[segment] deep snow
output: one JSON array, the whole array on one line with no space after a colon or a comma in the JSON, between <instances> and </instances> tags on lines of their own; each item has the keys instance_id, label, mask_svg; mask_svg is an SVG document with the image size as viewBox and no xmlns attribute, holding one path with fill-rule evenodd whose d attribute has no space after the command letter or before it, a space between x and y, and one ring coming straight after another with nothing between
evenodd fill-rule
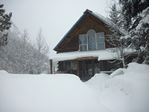
<instances>
[{"instance_id":1,"label":"deep snow","mask_svg":"<svg viewBox=\"0 0 149 112\"><path fill-rule=\"evenodd\" d=\"M85 83L88 85L97 93L98 93L100 99L100 103L102 103L107 108L113 112L149 112L149 96L148 98L149 92L149 66L147 65L132 63L130 64L129 64L127 69L121 69L121 68L117 70L109 76L105 74L97 74L91 79L87 82Z\"/></svg>"},{"instance_id":2,"label":"deep snow","mask_svg":"<svg viewBox=\"0 0 149 112\"><path fill-rule=\"evenodd\" d=\"M100 109L103 112L110 112L103 106L102 106L97 98L96 94L92 91L82 82L80 80L77 76L70 74L65 74L43 75L45 74L39 75L32 75L12 74L8 74L4 72L3 71L1 75L0 73L0 112L99 112Z\"/></svg>"},{"instance_id":3,"label":"deep snow","mask_svg":"<svg viewBox=\"0 0 149 112\"><path fill-rule=\"evenodd\" d=\"M81 82L77 76L70 74L61 74L47 75L43 74L39 75L8 74L7 72L3 71L0 72L0 112L149 112L149 96L148 98L149 92L149 66L141 64L132 63L129 64L127 69L119 69L110 75L104 74L105 73L96 74L93 78L86 82Z\"/></svg>"}]
</instances>

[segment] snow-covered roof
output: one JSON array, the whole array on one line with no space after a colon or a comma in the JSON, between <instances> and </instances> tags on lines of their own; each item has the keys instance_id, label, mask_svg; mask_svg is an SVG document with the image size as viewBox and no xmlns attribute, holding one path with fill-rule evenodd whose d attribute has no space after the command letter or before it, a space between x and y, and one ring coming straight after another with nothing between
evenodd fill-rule
<instances>
[{"instance_id":1,"label":"snow-covered roof","mask_svg":"<svg viewBox=\"0 0 149 112\"><path fill-rule=\"evenodd\" d=\"M49 59L52 59L54 61L61 61L72 60L87 59L92 58L96 58L99 60L97 61L104 60L109 60L118 59L119 61L120 57L120 52L119 50L121 49L117 48L107 48L107 49L92 51L80 51L66 52L54 54L52 56L50 55ZM136 52L136 50L131 48L125 48L123 52L127 55L128 54L130 54Z\"/></svg>"},{"instance_id":2,"label":"snow-covered roof","mask_svg":"<svg viewBox=\"0 0 149 112\"><path fill-rule=\"evenodd\" d=\"M106 60L117 59L118 57L118 55L116 51L115 53L113 49L108 49L104 50L90 51L77 51L71 52L59 53L54 55L49 58L52 59L55 61L59 61L72 60L76 60L80 58L84 58L91 57L97 58L99 60Z\"/></svg>"}]
</instances>

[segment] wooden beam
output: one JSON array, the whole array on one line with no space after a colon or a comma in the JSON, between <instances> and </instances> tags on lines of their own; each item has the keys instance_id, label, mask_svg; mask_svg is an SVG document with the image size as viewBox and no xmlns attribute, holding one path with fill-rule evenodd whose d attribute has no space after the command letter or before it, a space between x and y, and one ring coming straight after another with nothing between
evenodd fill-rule
<instances>
[{"instance_id":1,"label":"wooden beam","mask_svg":"<svg viewBox=\"0 0 149 112\"><path fill-rule=\"evenodd\" d=\"M50 59L50 74L53 74L53 61L54 60Z\"/></svg>"}]
</instances>

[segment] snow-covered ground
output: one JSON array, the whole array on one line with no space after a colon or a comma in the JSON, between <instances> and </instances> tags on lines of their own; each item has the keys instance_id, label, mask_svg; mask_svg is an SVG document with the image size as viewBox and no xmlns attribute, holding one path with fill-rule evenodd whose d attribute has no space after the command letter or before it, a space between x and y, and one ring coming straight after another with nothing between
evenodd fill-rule
<instances>
[{"instance_id":1,"label":"snow-covered ground","mask_svg":"<svg viewBox=\"0 0 149 112\"><path fill-rule=\"evenodd\" d=\"M100 101L100 103L113 112L149 112L149 66L147 65L133 63L129 64L129 65L127 69L119 69L117 70L109 76L105 74L97 74L91 79L87 82L85 83L88 85L98 94Z\"/></svg>"},{"instance_id":2,"label":"snow-covered ground","mask_svg":"<svg viewBox=\"0 0 149 112\"><path fill-rule=\"evenodd\" d=\"M0 112L149 112L149 96L148 98L149 92L149 66L135 63L130 63L127 69L119 69L117 70L109 76L109 75L103 73L99 74L96 74L93 78L86 82L81 82L77 76L70 74L61 74L47 75L43 74L39 75L34 75L12 74L8 74L7 72L3 71L0 72Z\"/></svg>"},{"instance_id":3,"label":"snow-covered ground","mask_svg":"<svg viewBox=\"0 0 149 112\"><path fill-rule=\"evenodd\" d=\"M0 75L0 112L99 112L100 109L103 112L110 112L102 105L101 105L94 91L91 91L89 87L82 82L80 80L77 76L70 74L65 74L43 75L45 74L39 75L32 75L12 74L7 74L6 72L2 71Z\"/></svg>"}]
</instances>

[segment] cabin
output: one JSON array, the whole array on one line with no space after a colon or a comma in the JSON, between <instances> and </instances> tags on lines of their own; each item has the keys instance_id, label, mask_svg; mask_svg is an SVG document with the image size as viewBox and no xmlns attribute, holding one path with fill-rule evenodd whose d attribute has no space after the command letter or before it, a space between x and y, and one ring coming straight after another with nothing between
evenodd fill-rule
<instances>
[{"instance_id":1,"label":"cabin","mask_svg":"<svg viewBox=\"0 0 149 112\"><path fill-rule=\"evenodd\" d=\"M82 81L86 81L90 79L96 73L98 73L102 71L107 73L121 67L121 64L117 65L118 66L113 66L113 62L119 61L118 56L116 52L115 53L113 47L106 39L111 37L111 32L110 27L114 28L116 32L117 31L121 33L118 28L114 26L114 25L111 21L104 17L87 9L79 19L62 39L56 46L54 49L57 53L58 67L58 71L62 73L71 73L77 75Z\"/></svg>"}]
</instances>

